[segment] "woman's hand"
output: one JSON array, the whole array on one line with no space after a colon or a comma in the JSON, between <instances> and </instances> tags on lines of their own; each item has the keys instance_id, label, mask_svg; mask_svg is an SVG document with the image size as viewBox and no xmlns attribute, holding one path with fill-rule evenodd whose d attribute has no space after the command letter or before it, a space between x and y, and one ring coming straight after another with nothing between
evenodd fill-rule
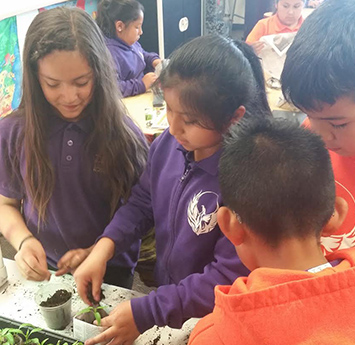
<instances>
[{"instance_id":1,"label":"woman's hand","mask_svg":"<svg viewBox=\"0 0 355 345\"><path fill-rule=\"evenodd\" d=\"M81 248L70 250L61 257L57 264L58 268L58 270L55 274L56 276L60 276L69 272L73 273L78 266L87 258L91 251L94 246L94 245L86 249Z\"/></svg>"},{"instance_id":2,"label":"woman's hand","mask_svg":"<svg viewBox=\"0 0 355 345\"><path fill-rule=\"evenodd\" d=\"M95 301L99 302L101 294L101 287L105 273L106 269L106 265L107 261L111 259L114 253L115 245L111 239L104 237L99 240L92 248L91 253L87 257L74 272L74 277L76 282L78 293L85 303L90 305L92 304L89 300L87 295L88 287L92 284L92 295Z\"/></svg>"},{"instance_id":3,"label":"woman's hand","mask_svg":"<svg viewBox=\"0 0 355 345\"><path fill-rule=\"evenodd\" d=\"M19 269L21 273L26 279L31 280L38 281L49 280L51 274L49 272L46 260L46 255L43 246L35 237L31 237L24 241L20 249L15 256L15 260Z\"/></svg>"},{"instance_id":4,"label":"woman's hand","mask_svg":"<svg viewBox=\"0 0 355 345\"><path fill-rule=\"evenodd\" d=\"M121 303L106 317L101 320L101 327L108 327L105 331L101 333L97 336L86 341L84 345L92 345L97 344L103 342L110 342L110 345L131 345L140 334L135 323L131 307L130 301L126 301Z\"/></svg>"}]
</instances>

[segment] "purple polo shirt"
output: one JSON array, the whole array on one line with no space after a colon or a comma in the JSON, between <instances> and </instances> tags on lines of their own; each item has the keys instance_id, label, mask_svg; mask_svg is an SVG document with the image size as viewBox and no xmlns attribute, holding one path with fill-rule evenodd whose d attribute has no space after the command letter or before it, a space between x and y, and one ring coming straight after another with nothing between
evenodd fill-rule
<instances>
[{"instance_id":1,"label":"purple polo shirt","mask_svg":"<svg viewBox=\"0 0 355 345\"><path fill-rule=\"evenodd\" d=\"M152 66L153 61L160 58L158 54L146 52L138 42L136 42L130 46L118 38L111 38L105 37L106 44L113 58L118 76L119 84L122 93L124 97L137 95L145 92L146 88L142 80L144 73L155 71Z\"/></svg>"},{"instance_id":2,"label":"purple polo shirt","mask_svg":"<svg viewBox=\"0 0 355 345\"><path fill-rule=\"evenodd\" d=\"M85 143L93 128L93 123L89 117L84 118L77 122L68 122L53 114L48 116L49 121L47 132L48 150L49 158L55 172L55 187L46 211L47 220L38 231L37 226L38 219L37 212L32 210L33 205L24 187L25 165L24 147L21 143L22 133L24 125L24 118L20 112L16 112L0 121L0 162L0 194L6 197L24 200L24 219L29 229L42 244L46 252L48 263L55 268L59 259L70 249L90 247L102 233L110 221L110 213L109 194L105 188L103 175L94 167L95 153L88 153L85 149ZM109 262L109 266L117 266L134 268L138 258L140 241L135 241L125 253L117 255ZM14 158L20 146L20 167L15 167ZM133 130L138 134L139 130L129 121Z\"/></svg>"}]
</instances>

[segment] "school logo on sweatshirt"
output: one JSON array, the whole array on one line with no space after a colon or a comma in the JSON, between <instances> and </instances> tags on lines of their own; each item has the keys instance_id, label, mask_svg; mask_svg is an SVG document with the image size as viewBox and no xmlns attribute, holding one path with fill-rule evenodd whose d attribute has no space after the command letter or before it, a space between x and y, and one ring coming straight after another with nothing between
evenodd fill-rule
<instances>
[{"instance_id":1,"label":"school logo on sweatshirt","mask_svg":"<svg viewBox=\"0 0 355 345\"><path fill-rule=\"evenodd\" d=\"M203 192L201 191L193 196L189 204L187 210L188 222L194 232L198 235L204 234L209 232L213 230L217 223L217 212L219 208L218 198L217 194L211 191L207 191ZM207 209L203 201L207 201L209 206ZM211 198L215 201L211 203Z\"/></svg>"}]
</instances>

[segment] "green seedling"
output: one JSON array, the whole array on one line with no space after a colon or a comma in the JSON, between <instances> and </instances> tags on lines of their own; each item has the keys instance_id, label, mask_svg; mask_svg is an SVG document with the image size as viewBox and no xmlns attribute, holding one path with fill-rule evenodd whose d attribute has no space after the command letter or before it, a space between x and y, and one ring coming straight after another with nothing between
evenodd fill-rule
<instances>
[{"instance_id":1,"label":"green seedling","mask_svg":"<svg viewBox=\"0 0 355 345\"><path fill-rule=\"evenodd\" d=\"M23 341L20 335L18 334L21 334L21 330L13 328L5 328L0 330L0 344L4 345L8 345L21 344Z\"/></svg>"},{"instance_id":2,"label":"green seedling","mask_svg":"<svg viewBox=\"0 0 355 345\"><path fill-rule=\"evenodd\" d=\"M26 323L20 325L17 333L22 335L23 339L24 337L23 345L31 345L29 344L44 345L48 340L48 338L44 339L42 342L37 338L31 338L32 334L37 332L41 332L43 330L40 328L36 328L32 325L28 323ZM26 330L22 330L25 328L27 328Z\"/></svg>"},{"instance_id":3,"label":"green seedling","mask_svg":"<svg viewBox=\"0 0 355 345\"><path fill-rule=\"evenodd\" d=\"M22 324L17 328L6 328L0 329L0 345L15 345L19 344L24 345L71 345L66 342L62 342L59 339L56 344L47 343L48 337L41 342L38 337L31 338L32 335L37 332L41 332L42 330L41 328L37 328L27 322L26 324ZM83 343L79 341L75 341L72 345L83 345Z\"/></svg>"},{"instance_id":4,"label":"green seedling","mask_svg":"<svg viewBox=\"0 0 355 345\"><path fill-rule=\"evenodd\" d=\"M102 316L106 316L107 314L104 309L106 308L103 306L99 306L93 307L95 306L90 306L86 308L85 308L80 311L79 311L77 315L87 314L88 315L93 315L96 321L98 326L102 325L101 324L101 320ZM87 320L84 318L80 318L80 319L89 323L91 323L95 320Z\"/></svg>"}]
</instances>

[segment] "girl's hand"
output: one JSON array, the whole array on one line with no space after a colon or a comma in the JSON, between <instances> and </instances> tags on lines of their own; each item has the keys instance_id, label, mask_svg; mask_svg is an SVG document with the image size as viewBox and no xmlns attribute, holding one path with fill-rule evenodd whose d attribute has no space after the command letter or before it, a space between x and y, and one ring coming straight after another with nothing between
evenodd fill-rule
<instances>
[{"instance_id":1,"label":"girl's hand","mask_svg":"<svg viewBox=\"0 0 355 345\"><path fill-rule=\"evenodd\" d=\"M73 276L74 276L76 282L78 293L82 299L86 304L92 305L92 302L88 299L87 292L91 283L92 286L92 295L96 302L100 301L101 286L102 284L106 269L106 261L103 262L91 255L89 255L75 271Z\"/></svg>"},{"instance_id":2,"label":"girl's hand","mask_svg":"<svg viewBox=\"0 0 355 345\"><path fill-rule=\"evenodd\" d=\"M152 67L155 68L156 68L156 66L160 63L161 63L162 60L161 59L157 59L152 62Z\"/></svg>"},{"instance_id":3,"label":"girl's hand","mask_svg":"<svg viewBox=\"0 0 355 345\"><path fill-rule=\"evenodd\" d=\"M25 241L20 249L15 256L15 260L19 269L21 273L26 279L31 280L38 281L49 280L51 274L49 272L46 260L46 255L44 249L42 245L34 236Z\"/></svg>"},{"instance_id":4,"label":"girl's hand","mask_svg":"<svg viewBox=\"0 0 355 345\"><path fill-rule=\"evenodd\" d=\"M146 90L148 90L156 80L157 79L157 75L155 73L151 72L150 72L146 74L145 74L142 80L145 86Z\"/></svg>"},{"instance_id":5,"label":"girl's hand","mask_svg":"<svg viewBox=\"0 0 355 345\"><path fill-rule=\"evenodd\" d=\"M259 41L252 43L252 46L256 55L258 55L264 47L265 43L260 41Z\"/></svg>"},{"instance_id":6,"label":"girl's hand","mask_svg":"<svg viewBox=\"0 0 355 345\"><path fill-rule=\"evenodd\" d=\"M58 270L55 274L56 276L60 276L69 272L73 273L78 266L85 260L90 253L92 249L95 246L91 246L91 247L85 249L81 248L70 250L61 257L57 264L58 268Z\"/></svg>"},{"instance_id":7,"label":"girl's hand","mask_svg":"<svg viewBox=\"0 0 355 345\"><path fill-rule=\"evenodd\" d=\"M85 345L92 345L97 344L103 342L110 342L110 345L131 345L140 334L137 328L134 320L132 311L130 301L126 301L121 303L106 317L101 320L101 327L108 327L105 331L101 333L97 336L86 341L85 340Z\"/></svg>"},{"instance_id":8,"label":"girl's hand","mask_svg":"<svg viewBox=\"0 0 355 345\"><path fill-rule=\"evenodd\" d=\"M88 288L90 283L92 286L92 295L95 301L99 302L101 294L101 286L106 269L106 264L112 257L114 253L115 245L111 239L104 237L99 240L92 248L91 253L87 257L74 272L74 276L76 283L78 292L80 296L85 303L90 305L92 304L89 300L87 294Z\"/></svg>"},{"instance_id":9,"label":"girl's hand","mask_svg":"<svg viewBox=\"0 0 355 345\"><path fill-rule=\"evenodd\" d=\"M315 8L319 6L322 2L322 0L310 0L308 4L309 7Z\"/></svg>"}]
</instances>

